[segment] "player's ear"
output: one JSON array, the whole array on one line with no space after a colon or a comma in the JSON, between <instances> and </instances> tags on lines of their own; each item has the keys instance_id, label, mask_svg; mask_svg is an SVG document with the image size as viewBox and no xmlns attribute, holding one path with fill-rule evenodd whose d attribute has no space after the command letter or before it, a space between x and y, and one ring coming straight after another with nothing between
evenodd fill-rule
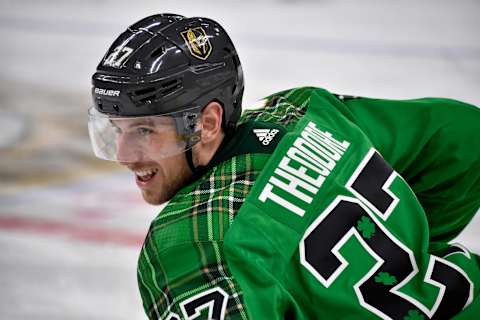
<instances>
[{"instance_id":1,"label":"player's ear","mask_svg":"<svg viewBox=\"0 0 480 320\"><path fill-rule=\"evenodd\" d=\"M202 125L201 138L201 143L208 143L215 140L218 136L222 134L222 121L223 109L221 105L216 101L212 101L202 110L201 121Z\"/></svg>"}]
</instances>

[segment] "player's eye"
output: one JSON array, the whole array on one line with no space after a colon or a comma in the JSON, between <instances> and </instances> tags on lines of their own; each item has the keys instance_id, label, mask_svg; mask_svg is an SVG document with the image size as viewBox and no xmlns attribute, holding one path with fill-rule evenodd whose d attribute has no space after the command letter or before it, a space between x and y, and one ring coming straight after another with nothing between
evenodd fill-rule
<instances>
[{"instance_id":1,"label":"player's eye","mask_svg":"<svg viewBox=\"0 0 480 320\"><path fill-rule=\"evenodd\" d=\"M141 136L147 136L151 134L152 132L153 134L153 130L149 129L151 128L141 127L139 127L136 129L138 134Z\"/></svg>"}]
</instances>

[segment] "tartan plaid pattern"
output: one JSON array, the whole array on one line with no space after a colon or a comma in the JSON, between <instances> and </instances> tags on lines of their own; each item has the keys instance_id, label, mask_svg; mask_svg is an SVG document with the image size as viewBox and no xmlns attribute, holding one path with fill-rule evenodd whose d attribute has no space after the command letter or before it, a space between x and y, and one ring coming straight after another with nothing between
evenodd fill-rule
<instances>
[{"instance_id":1,"label":"tartan plaid pattern","mask_svg":"<svg viewBox=\"0 0 480 320\"><path fill-rule=\"evenodd\" d=\"M253 120L271 122L282 125L288 129L296 124L297 122L306 112L307 107L310 100L310 95L315 88L311 87L303 87L280 92L267 97L267 102L264 108L257 110L245 110L238 124Z\"/></svg>"},{"instance_id":2,"label":"tartan plaid pattern","mask_svg":"<svg viewBox=\"0 0 480 320\"><path fill-rule=\"evenodd\" d=\"M184 319L180 305L183 301L212 288L219 287L228 294L225 319L248 319L243 303L241 290L229 271L223 251L223 242L224 236L270 155L266 154L242 154L227 160L212 168L200 178L178 192L156 218L152 222L139 257L137 277L144 308L149 319ZM304 115L312 88L298 88L270 96L266 105L262 110L245 110L238 124L254 120L274 122L288 128L293 125Z\"/></svg>"}]
</instances>

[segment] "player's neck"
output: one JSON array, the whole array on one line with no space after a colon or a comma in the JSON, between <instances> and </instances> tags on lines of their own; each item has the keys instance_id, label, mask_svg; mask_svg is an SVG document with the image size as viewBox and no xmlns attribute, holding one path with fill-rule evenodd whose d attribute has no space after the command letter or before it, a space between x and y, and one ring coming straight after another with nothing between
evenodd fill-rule
<instances>
[{"instance_id":1,"label":"player's neck","mask_svg":"<svg viewBox=\"0 0 480 320\"><path fill-rule=\"evenodd\" d=\"M199 143L193 147L193 161L196 167L202 167L207 166L218 150L224 139L225 135L222 130L213 140L208 143Z\"/></svg>"}]
</instances>

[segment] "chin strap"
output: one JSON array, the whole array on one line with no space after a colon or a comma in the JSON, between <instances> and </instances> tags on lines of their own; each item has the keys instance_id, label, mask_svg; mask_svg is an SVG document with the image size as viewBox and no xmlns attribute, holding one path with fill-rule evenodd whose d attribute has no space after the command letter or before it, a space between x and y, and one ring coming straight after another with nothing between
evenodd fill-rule
<instances>
[{"instance_id":1,"label":"chin strap","mask_svg":"<svg viewBox=\"0 0 480 320\"><path fill-rule=\"evenodd\" d=\"M195 167L193 160L192 148L195 143L192 144L192 142L188 142L184 152L187 163L189 167L192 172L194 177L199 177L207 171L207 169L211 167L212 163L212 158L210 161L206 166L199 166ZM235 129L231 128L225 130L225 136L222 141L216 152L216 153L224 147L227 142L227 140L228 142L235 131Z\"/></svg>"},{"instance_id":2,"label":"chin strap","mask_svg":"<svg viewBox=\"0 0 480 320\"><path fill-rule=\"evenodd\" d=\"M187 163L195 178L196 177L200 176L204 171L206 167L202 166L195 167L194 162L193 164L192 148L188 148L190 149L185 150L185 157L187 161Z\"/></svg>"},{"instance_id":3,"label":"chin strap","mask_svg":"<svg viewBox=\"0 0 480 320\"><path fill-rule=\"evenodd\" d=\"M188 165L192 172L195 174L197 173L197 168L193 165L192 149L190 148L185 151L185 155L187 162Z\"/></svg>"}]
</instances>

